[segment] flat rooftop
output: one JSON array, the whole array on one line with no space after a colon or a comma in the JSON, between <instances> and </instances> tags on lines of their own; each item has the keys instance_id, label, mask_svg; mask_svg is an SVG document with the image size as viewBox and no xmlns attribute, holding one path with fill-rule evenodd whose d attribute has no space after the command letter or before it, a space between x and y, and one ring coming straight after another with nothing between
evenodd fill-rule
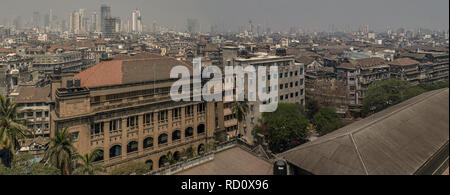
<instances>
[{"instance_id":1,"label":"flat rooftop","mask_svg":"<svg viewBox=\"0 0 450 195\"><path fill-rule=\"evenodd\" d=\"M177 175L272 175L273 172L272 163L271 163L256 156L251 153L246 151L238 146L234 147L215 154L214 160L208 162L189 169L183 171L176 174Z\"/></svg>"}]
</instances>

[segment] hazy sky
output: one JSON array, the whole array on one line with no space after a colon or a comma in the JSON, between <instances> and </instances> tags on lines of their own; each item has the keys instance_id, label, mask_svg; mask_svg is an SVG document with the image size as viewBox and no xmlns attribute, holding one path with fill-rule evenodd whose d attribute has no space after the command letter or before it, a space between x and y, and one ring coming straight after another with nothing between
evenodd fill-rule
<instances>
[{"instance_id":1,"label":"hazy sky","mask_svg":"<svg viewBox=\"0 0 450 195\"><path fill-rule=\"evenodd\" d=\"M144 24L151 24L154 19L159 24L167 25L185 30L186 18L194 18L198 20L203 30L209 30L209 24L216 24L221 27L229 28L236 30L237 26L247 24L250 19L256 24L261 24L263 29L267 23L273 30L282 31L288 30L291 26L306 29L328 30L332 24L341 29L349 25L355 29L361 24L368 24L372 29L383 30L389 26L394 28L399 27L411 28L424 27L434 29L449 29L449 0L0 0L0 23L14 16L21 15L24 19L29 19L34 11L39 11L43 16L51 8L56 15L68 17L70 11L81 8L87 9L88 13L99 10L101 4L106 4L111 6L113 16L118 16L124 19L130 16L133 9L137 8L141 10Z\"/></svg>"}]
</instances>

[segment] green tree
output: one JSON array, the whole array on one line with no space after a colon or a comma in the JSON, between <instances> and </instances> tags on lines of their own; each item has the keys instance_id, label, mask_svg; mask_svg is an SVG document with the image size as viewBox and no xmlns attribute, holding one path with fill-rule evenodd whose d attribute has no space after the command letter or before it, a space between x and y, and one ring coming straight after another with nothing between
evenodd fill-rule
<instances>
[{"instance_id":1,"label":"green tree","mask_svg":"<svg viewBox=\"0 0 450 195\"><path fill-rule=\"evenodd\" d=\"M74 174L79 175L94 175L98 173L103 172L105 171L104 167L94 163L97 159L103 155L101 150L94 150L92 153L83 155L76 155L75 158L79 161L76 168L74 172Z\"/></svg>"},{"instance_id":2,"label":"green tree","mask_svg":"<svg viewBox=\"0 0 450 195\"><path fill-rule=\"evenodd\" d=\"M26 128L25 126L21 124L17 117L16 104L6 98L2 95L0 95L0 150L6 150L9 154L6 160L6 166L9 167L12 160L17 150L20 149L20 140L25 138L31 134Z\"/></svg>"},{"instance_id":3,"label":"green tree","mask_svg":"<svg viewBox=\"0 0 450 195\"><path fill-rule=\"evenodd\" d=\"M337 114L335 109L330 107L324 107L319 110L319 112L315 114L311 122L316 127L316 131L322 136L329 133L342 127L343 125L342 121L339 115Z\"/></svg>"},{"instance_id":4,"label":"green tree","mask_svg":"<svg viewBox=\"0 0 450 195\"><path fill-rule=\"evenodd\" d=\"M193 147L191 146L190 145L187 149L183 149L181 153L182 153L182 156L184 156L188 158L193 158L195 156L195 152Z\"/></svg>"},{"instance_id":5,"label":"green tree","mask_svg":"<svg viewBox=\"0 0 450 195\"><path fill-rule=\"evenodd\" d=\"M404 100L408 94L406 94L406 90L409 86L409 83L406 81L395 79L391 79L387 80L379 81L372 83L366 91L365 96L363 103L363 107L362 112L364 116L374 113L378 112L388 107L396 104Z\"/></svg>"},{"instance_id":6,"label":"green tree","mask_svg":"<svg viewBox=\"0 0 450 195\"><path fill-rule=\"evenodd\" d=\"M50 164L55 167L56 167L61 171L61 175L70 175L72 171L74 158L76 155L76 150L73 144L73 139L72 135L68 133L67 128L63 128L62 130L56 131L54 136L51 140L49 146L46 150L43 158L45 162Z\"/></svg>"},{"instance_id":7,"label":"green tree","mask_svg":"<svg viewBox=\"0 0 450 195\"><path fill-rule=\"evenodd\" d=\"M378 112L386 108L399 103L408 99L416 96L428 91L440 89L444 88L448 88L449 84L448 81L444 81L433 83L422 83L418 85L413 85L406 81L395 79L390 79L388 80L378 81L370 85L366 92L365 97L363 101L363 107L362 112L363 116L367 116L374 113Z\"/></svg>"},{"instance_id":8,"label":"green tree","mask_svg":"<svg viewBox=\"0 0 450 195\"><path fill-rule=\"evenodd\" d=\"M249 108L248 101L246 100L244 101L236 101L231 104L231 109L233 114L235 114L238 121L238 127L236 130L236 136L238 136L239 124L243 121L244 121L249 110Z\"/></svg>"},{"instance_id":9,"label":"green tree","mask_svg":"<svg viewBox=\"0 0 450 195\"><path fill-rule=\"evenodd\" d=\"M115 168L110 171L110 174L113 175L141 175L145 174L149 172L148 165L147 165L143 162L132 162L128 163L122 164Z\"/></svg>"},{"instance_id":10,"label":"green tree","mask_svg":"<svg viewBox=\"0 0 450 195\"><path fill-rule=\"evenodd\" d=\"M320 107L317 100L313 99L308 99L308 101L306 103L306 110L307 118L311 120L316 113L319 112L320 108Z\"/></svg>"},{"instance_id":11,"label":"green tree","mask_svg":"<svg viewBox=\"0 0 450 195\"><path fill-rule=\"evenodd\" d=\"M0 165L0 175L59 175L60 173L58 169L54 167L50 166L45 166L45 165L34 160L33 159L33 155L29 154L21 154L23 155L18 155L13 159L11 163L11 167L6 167L1 164Z\"/></svg>"},{"instance_id":12,"label":"green tree","mask_svg":"<svg viewBox=\"0 0 450 195\"><path fill-rule=\"evenodd\" d=\"M254 129L255 133L259 133L265 136L267 142L268 142L270 150L276 153L282 152L298 145L305 142L308 135L307 127L308 123L306 117L302 114L299 106L293 104L279 103L277 111L270 113L263 113L261 122L262 124Z\"/></svg>"}]
</instances>

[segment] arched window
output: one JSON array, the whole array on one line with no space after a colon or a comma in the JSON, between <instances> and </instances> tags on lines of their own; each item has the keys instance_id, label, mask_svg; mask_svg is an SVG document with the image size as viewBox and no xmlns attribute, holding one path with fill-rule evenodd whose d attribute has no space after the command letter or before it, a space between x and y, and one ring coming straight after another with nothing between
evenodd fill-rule
<instances>
[{"instance_id":1,"label":"arched window","mask_svg":"<svg viewBox=\"0 0 450 195\"><path fill-rule=\"evenodd\" d=\"M185 131L185 137L189 137L193 136L194 130L192 127L188 127Z\"/></svg>"},{"instance_id":2,"label":"arched window","mask_svg":"<svg viewBox=\"0 0 450 195\"><path fill-rule=\"evenodd\" d=\"M172 141L180 140L181 138L181 131L179 130L177 130L173 132L172 135Z\"/></svg>"},{"instance_id":3,"label":"arched window","mask_svg":"<svg viewBox=\"0 0 450 195\"><path fill-rule=\"evenodd\" d=\"M204 124L200 124L199 126L198 124L197 130L197 134L200 134L205 133L205 125Z\"/></svg>"},{"instance_id":4,"label":"arched window","mask_svg":"<svg viewBox=\"0 0 450 195\"><path fill-rule=\"evenodd\" d=\"M149 166L149 170L152 171L153 169L153 161L152 160L148 160L144 163Z\"/></svg>"},{"instance_id":5,"label":"arched window","mask_svg":"<svg viewBox=\"0 0 450 195\"><path fill-rule=\"evenodd\" d=\"M110 158L112 158L116 157L121 156L122 148L120 145L114 145L116 146L112 146L110 149Z\"/></svg>"},{"instance_id":6,"label":"arched window","mask_svg":"<svg viewBox=\"0 0 450 195\"><path fill-rule=\"evenodd\" d=\"M144 149L147 148L153 147L154 141L153 143L153 138L151 137L147 137L149 138L144 139L143 143L143 147Z\"/></svg>"},{"instance_id":7,"label":"arched window","mask_svg":"<svg viewBox=\"0 0 450 195\"><path fill-rule=\"evenodd\" d=\"M164 164L168 162L168 160L167 156L163 155L165 156L161 156L159 160L159 164L158 162L159 168L165 167L164 166Z\"/></svg>"},{"instance_id":8,"label":"arched window","mask_svg":"<svg viewBox=\"0 0 450 195\"><path fill-rule=\"evenodd\" d=\"M164 133L165 134L161 134L158 138L158 144L164 144L168 142L168 135Z\"/></svg>"},{"instance_id":9,"label":"arched window","mask_svg":"<svg viewBox=\"0 0 450 195\"><path fill-rule=\"evenodd\" d=\"M99 155L94 159L94 162L100 161L104 160L104 151L100 149L97 150Z\"/></svg>"},{"instance_id":10,"label":"arched window","mask_svg":"<svg viewBox=\"0 0 450 195\"><path fill-rule=\"evenodd\" d=\"M179 151L176 151L175 153L174 151L173 158L177 163L181 158L181 155Z\"/></svg>"},{"instance_id":11,"label":"arched window","mask_svg":"<svg viewBox=\"0 0 450 195\"><path fill-rule=\"evenodd\" d=\"M201 155L205 153L205 145L204 144L200 144L198 147L198 154Z\"/></svg>"},{"instance_id":12,"label":"arched window","mask_svg":"<svg viewBox=\"0 0 450 195\"><path fill-rule=\"evenodd\" d=\"M138 151L138 142L134 141L132 141L128 143L127 148L127 153L135 152Z\"/></svg>"}]
</instances>

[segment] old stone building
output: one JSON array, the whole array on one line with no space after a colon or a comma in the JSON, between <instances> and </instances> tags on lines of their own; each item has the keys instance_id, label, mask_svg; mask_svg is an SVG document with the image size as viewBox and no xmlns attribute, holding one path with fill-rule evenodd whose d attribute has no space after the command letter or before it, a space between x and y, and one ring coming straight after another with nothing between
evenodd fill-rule
<instances>
[{"instance_id":1,"label":"old stone building","mask_svg":"<svg viewBox=\"0 0 450 195\"><path fill-rule=\"evenodd\" d=\"M205 153L205 145L213 140L215 130L223 127L216 119L216 105L212 102L173 102L170 96L170 88L175 80L169 77L171 68L178 65L185 66L192 71L192 66L172 58L145 53L130 57L122 57L100 63L78 74L58 74L52 75L52 98L55 103L55 107L51 113L52 134L66 127L76 140L75 145L79 153L85 154L98 149L103 152L103 156L97 160L109 168L131 161L141 161L147 163L150 170L157 170L167 165L167 155L170 151L174 160L179 160L184 150L193 147L195 155Z\"/></svg>"}]
</instances>

